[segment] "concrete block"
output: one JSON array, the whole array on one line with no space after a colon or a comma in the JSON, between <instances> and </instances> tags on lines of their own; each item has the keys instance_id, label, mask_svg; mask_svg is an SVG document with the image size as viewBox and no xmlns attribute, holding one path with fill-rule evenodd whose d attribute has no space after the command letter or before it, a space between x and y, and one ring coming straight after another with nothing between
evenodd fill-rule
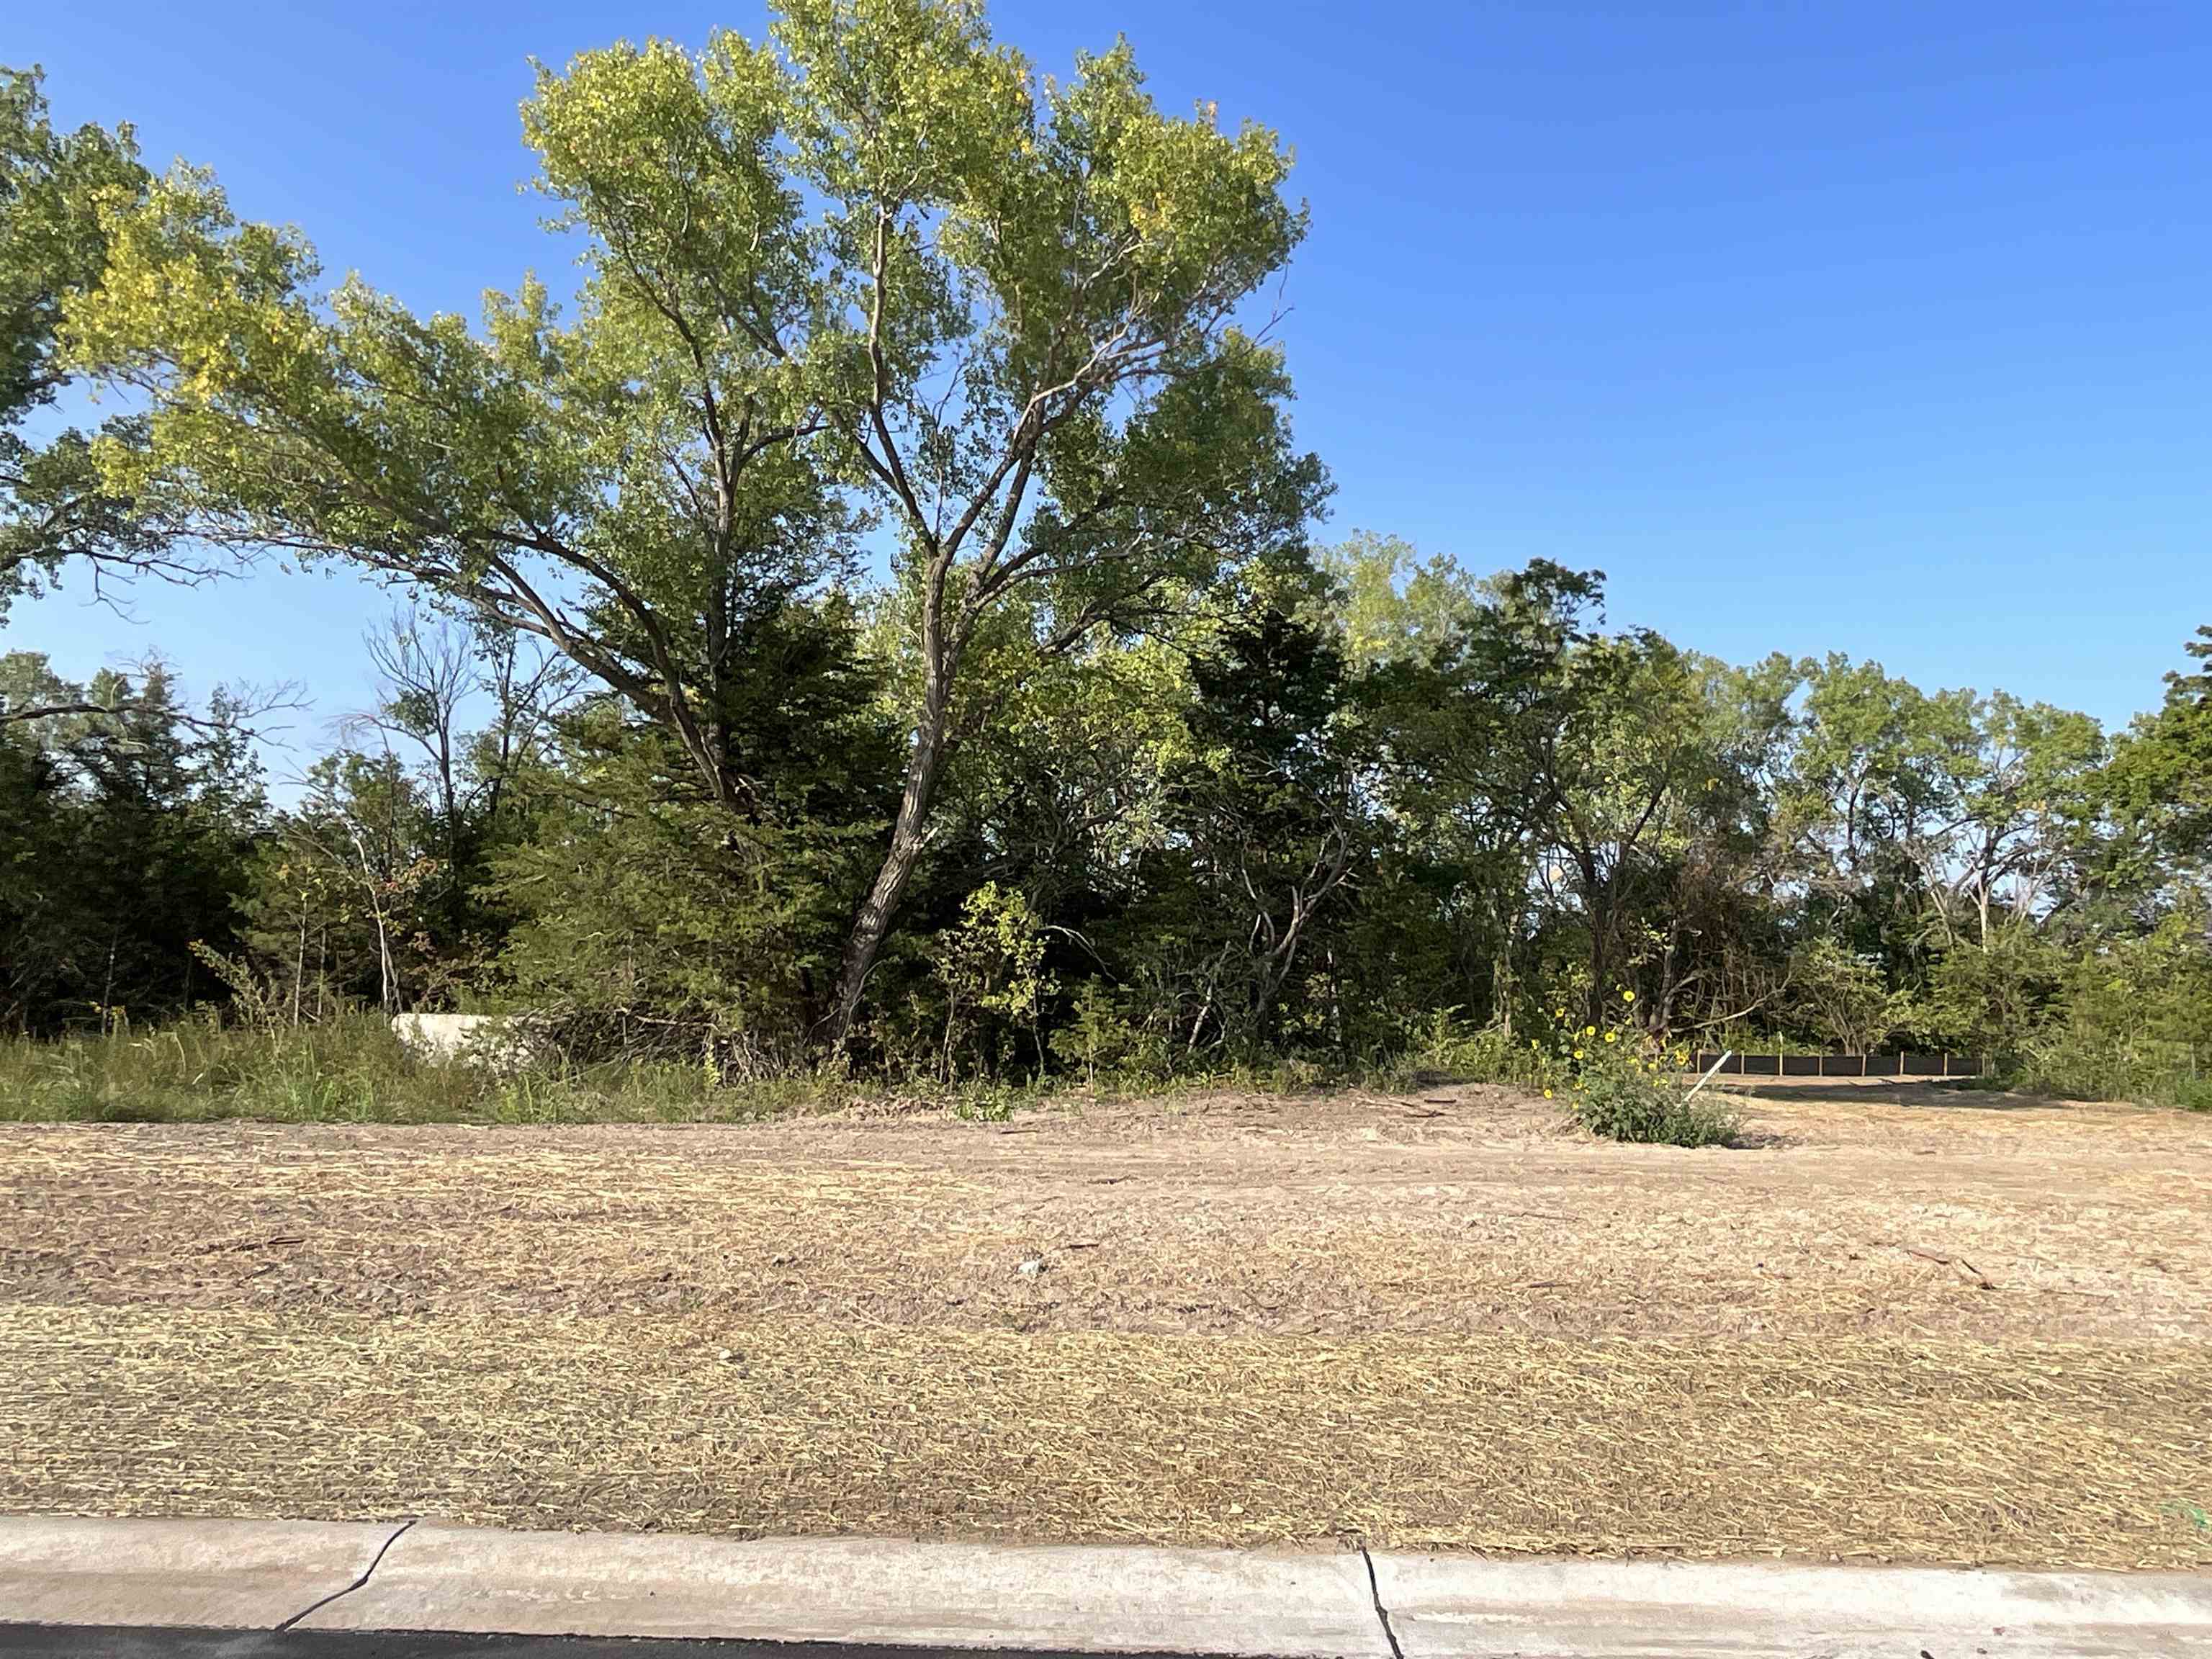
<instances>
[{"instance_id":1,"label":"concrete block","mask_svg":"<svg viewBox=\"0 0 2212 1659\"><path fill-rule=\"evenodd\" d=\"M546 1049L549 1042L542 1029L532 1026L528 1016L409 1012L392 1016L392 1028L403 1044L419 1058L442 1064L460 1063L487 1066L502 1071L520 1070Z\"/></svg>"}]
</instances>

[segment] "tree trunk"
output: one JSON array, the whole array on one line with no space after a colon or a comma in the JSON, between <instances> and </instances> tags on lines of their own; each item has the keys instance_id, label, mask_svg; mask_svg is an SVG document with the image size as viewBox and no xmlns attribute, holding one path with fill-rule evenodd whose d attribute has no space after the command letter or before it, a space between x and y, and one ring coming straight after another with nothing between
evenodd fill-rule
<instances>
[{"instance_id":1,"label":"tree trunk","mask_svg":"<svg viewBox=\"0 0 2212 1659\"><path fill-rule=\"evenodd\" d=\"M830 1051L834 1059L844 1057L869 975L926 843L926 824L945 755L949 710L949 673L940 671L930 675L902 794L885 857L869 893L856 916L842 962L835 1008L831 1017Z\"/></svg>"},{"instance_id":2,"label":"tree trunk","mask_svg":"<svg viewBox=\"0 0 2212 1659\"><path fill-rule=\"evenodd\" d=\"M295 988L291 1000L291 1024L295 1029L301 1022L304 973L304 960L308 929L308 910L303 896L301 905L295 963Z\"/></svg>"},{"instance_id":3,"label":"tree trunk","mask_svg":"<svg viewBox=\"0 0 2212 1659\"><path fill-rule=\"evenodd\" d=\"M1583 849L1577 854L1577 866L1583 878L1589 939L1588 962L1589 981L1586 992L1585 1022L1596 1024L1602 1017L1605 975L1608 969L1613 913L1609 879L1601 882L1594 854Z\"/></svg>"},{"instance_id":4,"label":"tree trunk","mask_svg":"<svg viewBox=\"0 0 2212 1659\"><path fill-rule=\"evenodd\" d=\"M1646 1009L1638 1009L1639 1024L1652 1036L1664 1042L1670 1033L1674 1004L1678 994L1677 964L1681 931L1679 925L1670 929L1668 943L1661 961L1659 989L1656 1001Z\"/></svg>"}]
</instances>

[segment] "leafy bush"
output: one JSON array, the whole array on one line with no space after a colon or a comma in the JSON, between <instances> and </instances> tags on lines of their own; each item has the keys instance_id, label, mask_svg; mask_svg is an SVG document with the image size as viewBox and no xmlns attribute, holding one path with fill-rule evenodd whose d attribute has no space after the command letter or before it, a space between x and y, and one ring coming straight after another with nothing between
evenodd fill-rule
<instances>
[{"instance_id":1,"label":"leafy bush","mask_svg":"<svg viewBox=\"0 0 2212 1659\"><path fill-rule=\"evenodd\" d=\"M1589 1058L1570 1087L1571 1110L1578 1122L1593 1133L1617 1141L1695 1147L1727 1144L1735 1136L1740 1124L1735 1113L1707 1097L1689 1098L1690 1084L1677 1073L1640 1059L1632 1051L1620 1046Z\"/></svg>"},{"instance_id":2,"label":"leafy bush","mask_svg":"<svg viewBox=\"0 0 2212 1659\"><path fill-rule=\"evenodd\" d=\"M2007 1085L2035 1093L2075 1100L2123 1101L2196 1110L2212 1110L2212 1079L2200 1073L2196 1049L2189 1043L2111 1035L2069 1025L2030 1042L2019 1066L2003 1079Z\"/></svg>"},{"instance_id":3,"label":"leafy bush","mask_svg":"<svg viewBox=\"0 0 2212 1659\"><path fill-rule=\"evenodd\" d=\"M941 932L934 943L933 967L945 999L942 1043L942 1077L948 1085L957 1080L956 1045L967 1035L978 1047L985 1076L996 1079L1002 1033L1024 1032L1033 1046L1039 1078L1047 1060L1042 1024L1043 1003L1058 991L1057 981L1043 969L1047 945L1042 923L1024 894L988 881L966 896L958 923Z\"/></svg>"},{"instance_id":4,"label":"leafy bush","mask_svg":"<svg viewBox=\"0 0 2212 1659\"><path fill-rule=\"evenodd\" d=\"M1554 1034L1549 1045L1531 1038L1530 1048L1559 1079L1542 1091L1548 1099L1564 1088L1572 1117L1589 1132L1616 1141L1695 1147L1728 1144L1741 1127L1736 1115L1715 1099L1692 1097L1692 1083L1675 1067L1686 1055L1668 1050L1626 1018L1577 1024L1566 1007L1553 1009ZM1633 992L1620 994L1624 1010L1634 1003Z\"/></svg>"},{"instance_id":5,"label":"leafy bush","mask_svg":"<svg viewBox=\"0 0 2212 1659\"><path fill-rule=\"evenodd\" d=\"M1408 1055L1412 1079L1429 1075L1468 1081L1525 1085L1532 1079L1528 1057L1516 1049L1509 1035L1499 1026L1472 1027L1462 1020L1459 1008L1437 1011L1413 1036Z\"/></svg>"},{"instance_id":6,"label":"leafy bush","mask_svg":"<svg viewBox=\"0 0 2212 1659\"><path fill-rule=\"evenodd\" d=\"M1172 1071L1171 1058L1165 1047L1130 1017L1127 999L1095 975L1079 982L1069 1002L1067 1018L1053 1030L1048 1042L1054 1058L1070 1073L1079 1073L1089 1086L1097 1088L1103 1075L1158 1081Z\"/></svg>"}]
</instances>

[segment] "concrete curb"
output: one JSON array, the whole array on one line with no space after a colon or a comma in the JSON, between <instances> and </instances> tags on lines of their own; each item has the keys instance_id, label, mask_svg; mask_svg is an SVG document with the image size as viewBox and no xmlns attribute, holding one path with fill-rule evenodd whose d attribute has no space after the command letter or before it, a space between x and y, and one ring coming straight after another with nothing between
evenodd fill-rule
<instances>
[{"instance_id":1,"label":"concrete curb","mask_svg":"<svg viewBox=\"0 0 2212 1659\"><path fill-rule=\"evenodd\" d=\"M1363 1559L1356 1553L1267 1553L1139 1547L1014 1547L866 1540L729 1540L696 1537L498 1533L422 1524L400 1538L367 1585L301 1621L303 1630L452 1630L543 1635L748 1638L947 1646L1278 1655L1288 1659L1389 1659Z\"/></svg>"},{"instance_id":2,"label":"concrete curb","mask_svg":"<svg viewBox=\"0 0 2212 1659\"><path fill-rule=\"evenodd\" d=\"M2098 1656L2212 1655L2212 1576L1647 1561L1485 1560L1380 1553L1373 1557L1377 1598L1407 1659L1483 1659L1523 1653L1635 1656L1638 1659L1910 1659L1913 1654L2096 1659Z\"/></svg>"},{"instance_id":3,"label":"concrete curb","mask_svg":"<svg viewBox=\"0 0 2212 1659\"><path fill-rule=\"evenodd\" d=\"M326 1598L341 1595L365 1578L398 1524L221 1520L114 1519L0 1516L0 1620L30 1623L275 1627Z\"/></svg>"},{"instance_id":4,"label":"concrete curb","mask_svg":"<svg viewBox=\"0 0 2212 1659\"><path fill-rule=\"evenodd\" d=\"M1572 1659L1826 1659L2212 1655L2212 1575L2067 1573L1637 1561L1480 1559L1346 1552L1256 1553L1127 1547L1027 1547L845 1539L738 1540L668 1535L517 1533L446 1526L232 1521L141 1521L0 1516L0 1621L84 1625L832 1641L916 1646L1279 1656L1279 1659L1494 1659L1540 1654Z\"/></svg>"}]
</instances>

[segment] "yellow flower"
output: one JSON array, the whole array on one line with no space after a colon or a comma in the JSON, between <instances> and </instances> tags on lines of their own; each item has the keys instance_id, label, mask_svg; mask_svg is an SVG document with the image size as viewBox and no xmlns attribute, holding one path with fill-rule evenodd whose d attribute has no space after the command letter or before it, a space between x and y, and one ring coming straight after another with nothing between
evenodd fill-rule
<instances>
[{"instance_id":1,"label":"yellow flower","mask_svg":"<svg viewBox=\"0 0 2212 1659\"><path fill-rule=\"evenodd\" d=\"M1584 1050L1577 1046L1572 1052L1572 1057L1578 1060L1583 1057Z\"/></svg>"},{"instance_id":2,"label":"yellow flower","mask_svg":"<svg viewBox=\"0 0 2212 1659\"><path fill-rule=\"evenodd\" d=\"M1608 1030L1605 1035L1605 1042L1609 1044L1616 1043L1619 1039L1619 1032Z\"/></svg>"},{"instance_id":3,"label":"yellow flower","mask_svg":"<svg viewBox=\"0 0 2212 1659\"><path fill-rule=\"evenodd\" d=\"M1547 1088L1543 1091L1545 1098L1549 1099L1553 1098L1553 1090Z\"/></svg>"},{"instance_id":4,"label":"yellow flower","mask_svg":"<svg viewBox=\"0 0 2212 1659\"><path fill-rule=\"evenodd\" d=\"M1565 1020L1566 1017L1566 1012L1563 1008L1555 1010L1555 1019Z\"/></svg>"},{"instance_id":5,"label":"yellow flower","mask_svg":"<svg viewBox=\"0 0 2212 1659\"><path fill-rule=\"evenodd\" d=\"M1594 1024L1585 1026L1583 1035L1587 1036L1593 1036L1596 1035L1597 1028Z\"/></svg>"},{"instance_id":6,"label":"yellow flower","mask_svg":"<svg viewBox=\"0 0 2212 1659\"><path fill-rule=\"evenodd\" d=\"M1635 994L1632 989L1625 988L1622 993L1622 1000L1626 1003L1632 1003L1635 1000Z\"/></svg>"}]
</instances>

